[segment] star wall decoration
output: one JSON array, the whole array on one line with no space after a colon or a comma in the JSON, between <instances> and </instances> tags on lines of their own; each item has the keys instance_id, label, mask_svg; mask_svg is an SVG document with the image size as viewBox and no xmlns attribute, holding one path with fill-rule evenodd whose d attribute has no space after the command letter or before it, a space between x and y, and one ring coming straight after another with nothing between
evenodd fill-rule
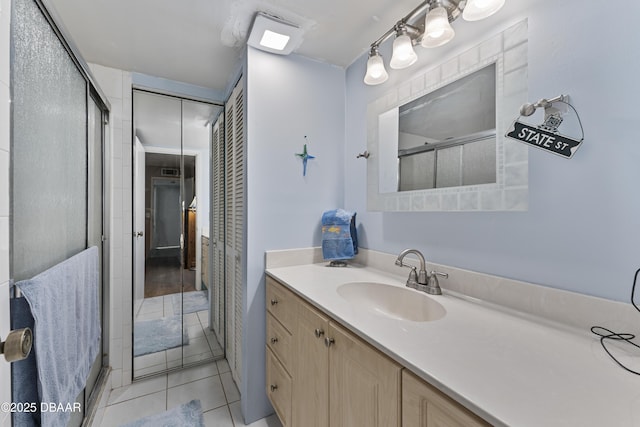
<instances>
[{"instance_id":1,"label":"star wall decoration","mask_svg":"<svg viewBox=\"0 0 640 427\"><path fill-rule=\"evenodd\" d=\"M302 153L296 153L295 155L300 157L302 159L303 165L303 176L306 176L307 163L308 159L313 159L316 157L315 156L308 154L307 148L307 144L304 144L303 151ZM306 135L305 138L306 140Z\"/></svg>"}]
</instances>

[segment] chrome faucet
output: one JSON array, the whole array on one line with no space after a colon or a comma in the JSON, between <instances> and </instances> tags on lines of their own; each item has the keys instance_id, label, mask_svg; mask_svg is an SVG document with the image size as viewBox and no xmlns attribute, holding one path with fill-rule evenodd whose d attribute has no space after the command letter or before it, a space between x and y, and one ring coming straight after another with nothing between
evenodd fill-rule
<instances>
[{"instance_id":1,"label":"chrome faucet","mask_svg":"<svg viewBox=\"0 0 640 427\"><path fill-rule=\"evenodd\" d=\"M402 267L404 266L412 268L406 283L406 286L433 295L441 295L442 293L437 276L448 277L448 274L435 271L431 271L428 275L426 271L426 265L424 257L421 252L415 249L404 249L399 255L395 262L396 265ZM410 253L411 253L417 256L420 262L420 270L416 272L416 267L404 264L403 259Z\"/></svg>"}]
</instances>

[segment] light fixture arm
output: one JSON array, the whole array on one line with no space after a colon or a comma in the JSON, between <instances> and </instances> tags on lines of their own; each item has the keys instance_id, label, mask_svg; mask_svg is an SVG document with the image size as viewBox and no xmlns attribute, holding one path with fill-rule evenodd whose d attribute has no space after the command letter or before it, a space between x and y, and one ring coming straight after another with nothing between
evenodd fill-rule
<instances>
[{"instance_id":1,"label":"light fixture arm","mask_svg":"<svg viewBox=\"0 0 640 427\"><path fill-rule=\"evenodd\" d=\"M410 23L415 22L417 17L424 13L430 7L430 1L424 1L418 6L403 18L399 20L396 24L381 36L381 37L371 44L371 48L377 47L396 34L399 26L405 26L407 33L412 39L420 35L420 29L410 24Z\"/></svg>"}]
</instances>

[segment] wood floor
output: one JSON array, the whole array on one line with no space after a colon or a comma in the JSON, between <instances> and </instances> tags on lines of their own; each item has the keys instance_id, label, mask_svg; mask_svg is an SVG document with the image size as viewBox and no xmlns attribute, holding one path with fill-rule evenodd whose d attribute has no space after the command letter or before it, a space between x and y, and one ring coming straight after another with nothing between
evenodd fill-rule
<instances>
[{"instance_id":1,"label":"wood floor","mask_svg":"<svg viewBox=\"0 0 640 427\"><path fill-rule=\"evenodd\" d=\"M195 270L186 269L182 269L179 261L174 257L157 257L155 258L148 258L145 267L145 278L144 297L146 298L196 290L195 285Z\"/></svg>"}]
</instances>

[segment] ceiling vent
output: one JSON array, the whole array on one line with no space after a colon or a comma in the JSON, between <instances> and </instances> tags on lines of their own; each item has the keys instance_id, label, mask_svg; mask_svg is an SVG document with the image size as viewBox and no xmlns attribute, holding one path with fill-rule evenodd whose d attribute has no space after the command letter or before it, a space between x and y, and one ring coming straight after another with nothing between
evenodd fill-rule
<instances>
[{"instance_id":1,"label":"ceiling vent","mask_svg":"<svg viewBox=\"0 0 640 427\"><path fill-rule=\"evenodd\" d=\"M178 177L179 175L179 170L176 168L161 168L161 176L166 177Z\"/></svg>"}]
</instances>

